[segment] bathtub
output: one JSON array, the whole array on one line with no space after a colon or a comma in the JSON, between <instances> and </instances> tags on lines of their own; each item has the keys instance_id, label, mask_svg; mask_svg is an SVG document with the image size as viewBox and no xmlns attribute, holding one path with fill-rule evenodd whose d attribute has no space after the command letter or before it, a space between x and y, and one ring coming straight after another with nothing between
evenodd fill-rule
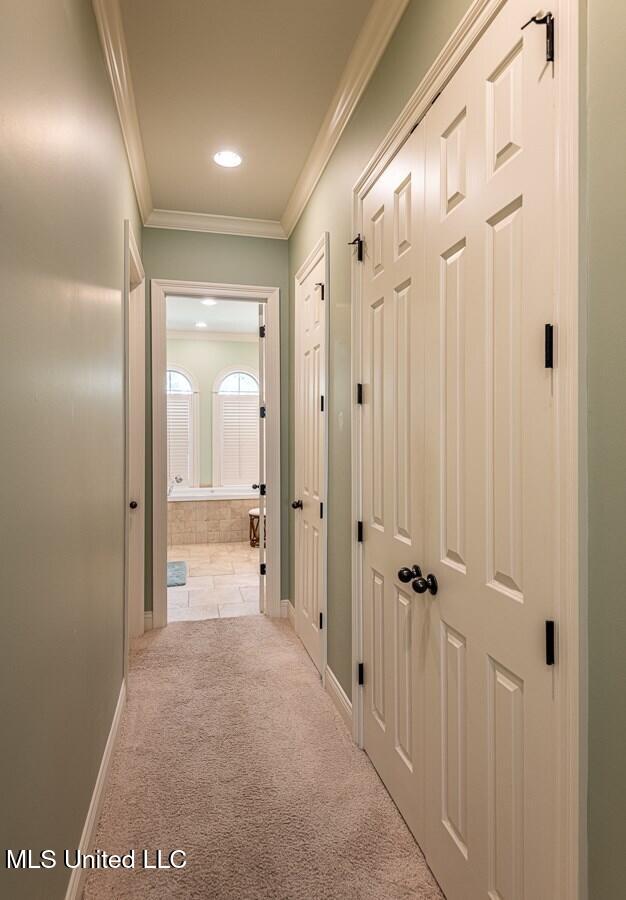
<instances>
[{"instance_id":1,"label":"bathtub","mask_svg":"<svg viewBox=\"0 0 626 900\"><path fill-rule=\"evenodd\" d=\"M217 487L174 487L168 498L168 502L187 501L218 500L220 501L231 500L253 499L258 498L258 491L247 485L239 485L241 486Z\"/></svg>"},{"instance_id":2,"label":"bathtub","mask_svg":"<svg viewBox=\"0 0 626 900\"><path fill-rule=\"evenodd\" d=\"M178 487L173 490L168 499L168 514L167 519L168 545L242 542L250 539L250 510L259 506L258 492L247 485L238 486L213 488L209 487L187 488Z\"/></svg>"}]
</instances>

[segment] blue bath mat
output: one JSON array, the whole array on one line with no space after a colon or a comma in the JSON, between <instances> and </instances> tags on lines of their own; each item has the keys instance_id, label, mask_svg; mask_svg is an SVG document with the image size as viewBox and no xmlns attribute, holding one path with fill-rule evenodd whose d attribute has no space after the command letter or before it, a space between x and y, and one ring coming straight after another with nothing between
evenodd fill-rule
<instances>
[{"instance_id":1,"label":"blue bath mat","mask_svg":"<svg viewBox=\"0 0 626 900\"><path fill-rule=\"evenodd\" d=\"M185 586L187 577L187 563L182 561L167 562L167 587Z\"/></svg>"}]
</instances>

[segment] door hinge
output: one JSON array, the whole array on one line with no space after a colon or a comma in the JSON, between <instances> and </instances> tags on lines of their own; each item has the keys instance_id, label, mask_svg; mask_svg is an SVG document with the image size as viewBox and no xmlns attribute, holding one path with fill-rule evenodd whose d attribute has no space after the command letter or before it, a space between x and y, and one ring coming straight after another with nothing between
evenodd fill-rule
<instances>
[{"instance_id":1,"label":"door hinge","mask_svg":"<svg viewBox=\"0 0 626 900\"><path fill-rule=\"evenodd\" d=\"M261 406L260 409L260 418L266 418L266 408L265 406Z\"/></svg>"},{"instance_id":2,"label":"door hinge","mask_svg":"<svg viewBox=\"0 0 626 900\"><path fill-rule=\"evenodd\" d=\"M553 14L548 12L542 16L535 15L521 27L523 31L529 24L546 25L546 62L554 62L555 56L555 22Z\"/></svg>"},{"instance_id":3,"label":"door hinge","mask_svg":"<svg viewBox=\"0 0 626 900\"><path fill-rule=\"evenodd\" d=\"M363 259L363 239L360 233L352 240L347 244L350 246L356 245L357 249L357 260L362 263Z\"/></svg>"},{"instance_id":4,"label":"door hinge","mask_svg":"<svg viewBox=\"0 0 626 900\"><path fill-rule=\"evenodd\" d=\"M325 396L321 395L320 400L320 411L323 412L324 412L324 397Z\"/></svg>"},{"instance_id":5,"label":"door hinge","mask_svg":"<svg viewBox=\"0 0 626 900\"><path fill-rule=\"evenodd\" d=\"M264 483L259 485L259 491L261 496L265 496L267 491L267 487Z\"/></svg>"},{"instance_id":6,"label":"door hinge","mask_svg":"<svg viewBox=\"0 0 626 900\"><path fill-rule=\"evenodd\" d=\"M266 336L266 324L259 326L259 337L261 338L265 338Z\"/></svg>"},{"instance_id":7,"label":"door hinge","mask_svg":"<svg viewBox=\"0 0 626 900\"><path fill-rule=\"evenodd\" d=\"M544 354L545 360L544 364L546 368L552 369L554 366L554 326L549 323L545 325L545 347Z\"/></svg>"},{"instance_id":8,"label":"door hinge","mask_svg":"<svg viewBox=\"0 0 626 900\"><path fill-rule=\"evenodd\" d=\"M363 402L363 384L359 382L356 386L356 403L362 406Z\"/></svg>"},{"instance_id":9,"label":"door hinge","mask_svg":"<svg viewBox=\"0 0 626 900\"><path fill-rule=\"evenodd\" d=\"M363 525L363 521L359 520L358 522L357 520L357 542L362 543L364 538L363 537L364 530Z\"/></svg>"},{"instance_id":10,"label":"door hinge","mask_svg":"<svg viewBox=\"0 0 626 900\"><path fill-rule=\"evenodd\" d=\"M358 685L364 685L364 664L359 661L357 669L357 675Z\"/></svg>"},{"instance_id":11,"label":"door hinge","mask_svg":"<svg viewBox=\"0 0 626 900\"><path fill-rule=\"evenodd\" d=\"M323 614L321 611L319 614L319 629L322 630L323 626Z\"/></svg>"},{"instance_id":12,"label":"door hinge","mask_svg":"<svg viewBox=\"0 0 626 900\"><path fill-rule=\"evenodd\" d=\"M266 563L261 563L260 566L260 574L263 576L267 574L267 567Z\"/></svg>"},{"instance_id":13,"label":"door hinge","mask_svg":"<svg viewBox=\"0 0 626 900\"><path fill-rule=\"evenodd\" d=\"M315 284L315 287L320 289L321 300L324 301L325 297L325 287L324 283L320 282Z\"/></svg>"},{"instance_id":14,"label":"door hinge","mask_svg":"<svg viewBox=\"0 0 626 900\"><path fill-rule=\"evenodd\" d=\"M555 633L556 629L554 620L546 620L545 625L546 653L546 665L551 666L555 664L556 647L555 646Z\"/></svg>"},{"instance_id":15,"label":"door hinge","mask_svg":"<svg viewBox=\"0 0 626 900\"><path fill-rule=\"evenodd\" d=\"M324 511L324 506L323 502L320 502L320 519L323 519Z\"/></svg>"},{"instance_id":16,"label":"door hinge","mask_svg":"<svg viewBox=\"0 0 626 900\"><path fill-rule=\"evenodd\" d=\"M418 119L413 126L409 134L412 135L421 123L431 108L435 103L443 91L440 90L433 98L429 105L422 113Z\"/></svg>"}]
</instances>

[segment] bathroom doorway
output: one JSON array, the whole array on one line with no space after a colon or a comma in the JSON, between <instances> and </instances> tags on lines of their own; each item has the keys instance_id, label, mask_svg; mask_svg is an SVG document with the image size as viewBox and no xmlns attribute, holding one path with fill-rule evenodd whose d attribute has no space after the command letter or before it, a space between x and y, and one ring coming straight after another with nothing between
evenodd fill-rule
<instances>
[{"instance_id":1,"label":"bathroom doorway","mask_svg":"<svg viewBox=\"0 0 626 900\"><path fill-rule=\"evenodd\" d=\"M280 615L280 449L278 290L224 285L153 281L153 624L263 614Z\"/></svg>"}]
</instances>

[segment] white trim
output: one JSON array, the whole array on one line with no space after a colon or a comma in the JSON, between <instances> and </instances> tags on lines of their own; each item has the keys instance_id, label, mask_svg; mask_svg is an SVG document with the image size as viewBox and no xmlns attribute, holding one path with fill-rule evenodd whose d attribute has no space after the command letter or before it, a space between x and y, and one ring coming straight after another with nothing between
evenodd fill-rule
<instances>
[{"instance_id":1,"label":"white trim","mask_svg":"<svg viewBox=\"0 0 626 900\"><path fill-rule=\"evenodd\" d=\"M254 343L258 342L258 333L216 332L201 330L193 331L168 329L167 334L167 340L189 340L200 341L223 342L247 342Z\"/></svg>"},{"instance_id":2,"label":"white trim","mask_svg":"<svg viewBox=\"0 0 626 900\"><path fill-rule=\"evenodd\" d=\"M321 126L286 206L280 221L154 208L123 29L119 0L93 0L93 6L117 109L136 195L144 226L149 227L286 240L293 231L358 103L407 5L409 0L375 0L354 45Z\"/></svg>"},{"instance_id":3,"label":"white trim","mask_svg":"<svg viewBox=\"0 0 626 900\"><path fill-rule=\"evenodd\" d=\"M205 213L200 213L171 210L155 209L150 212L145 221L146 227L203 232L284 240L288 237L280 221L272 220L229 216Z\"/></svg>"},{"instance_id":4,"label":"white trim","mask_svg":"<svg viewBox=\"0 0 626 900\"><path fill-rule=\"evenodd\" d=\"M117 109L138 205L144 225L153 209L151 191L138 117L123 28L119 0L93 0L93 8L98 27L108 73Z\"/></svg>"},{"instance_id":5,"label":"white trim","mask_svg":"<svg viewBox=\"0 0 626 900\"><path fill-rule=\"evenodd\" d=\"M153 503L153 627L164 627L167 623L166 560L167 556L167 497L166 474L167 446L165 404L166 338L166 294L179 294L192 297L212 296L243 302L265 303L267 324L265 381L267 414L266 423L267 461L266 470L267 495L266 500L267 515L275 538L269 542L267 557L266 591L268 616L279 617L281 612L281 491L280 432L281 428L280 397L280 290L275 287L153 279L151 285L152 331L152 376L153 446L152 451L153 473L152 493Z\"/></svg>"},{"instance_id":6,"label":"white trim","mask_svg":"<svg viewBox=\"0 0 626 900\"><path fill-rule=\"evenodd\" d=\"M584 360L579 358L581 332L586 316L579 294L579 130L578 109L580 82L578 51L580 36L578 5L564 0L555 0L557 31L555 77L557 84L557 274L556 311L559 363L555 371L558 439L560 548L557 594L560 641L558 666L559 768L558 900L583 900L586 896L586 743L586 666L580 617L586 598L580 574L581 563L580 542L586 511L586 492L578 405L584 398ZM363 232L362 203L367 192L409 136L412 128L445 86L506 0L475 0L395 122L353 188L353 233ZM357 665L362 659L362 545L357 542L355 525L352 550L353 739L363 747L363 692L357 683ZM352 321L351 344L353 386L361 381L360 315L361 269L353 256L352 271ZM352 521L361 519L361 407L352 402Z\"/></svg>"},{"instance_id":7,"label":"white trim","mask_svg":"<svg viewBox=\"0 0 626 900\"><path fill-rule=\"evenodd\" d=\"M324 231L304 261L297 270L294 279L294 297L298 298L298 288L323 255L325 264L324 283L325 322L324 343L324 392L326 399L324 426L324 481L322 487L322 499L328 512L330 402L329 354L330 340L330 296L331 290L330 267L330 232ZM321 631L321 648L320 671L324 682L327 664L328 600L328 513L322 518L322 592L320 613L322 611L324 625ZM295 312L295 359L299 359L298 307ZM296 361L295 372L295 396L299 397L300 385L300 371ZM296 497L301 495L297 477L298 471L297 460L294 458L295 487ZM297 593L294 597L294 613L296 607ZM294 629L297 621L294 616Z\"/></svg>"},{"instance_id":8,"label":"white trim","mask_svg":"<svg viewBox=\"0 0 626 900\"><path fill-rule=\"evenodd\" d=\"M104 793L109 776L113 752L117 741L126 699L126 681L123 679L121 686L109 733L105 747L78 847L82 853L93 852L95 839ZM88 870L79 868L72 870L64 900L78 900L82 895Z\"/></svg>"},{"instance_id":9,"label":"white trim","mask_svg":"<svg viewBox=\"0 0 626 900\"><path fill-rule=\"evenodd\" d=\"M247 366L235 365L229 365L218 372L214 380L212 396L212 487L229 487L222 485L222 450L223 428L223 405L219 389L222 382L227 375L239 372L245 373L254 378L259 388L258 399L260 403L260 395L259 372ZM260 474L256 476L256 480L260 480ZM257 443L257 456L258 454L258 441Z\"/></svg>"},{"instance_id":10,"label":"white trim","mask_svg":"<svg viewBox=\"0 0 626 900\"><path fill-rule=\"evenodd\" d=\"M408 0L374 0L349 57L330 105L281 218L281 222L287 237L291 234L308 202L378 63L408 4Z\"/></svg>"},{"instance_id":11,"label":"white trim","mask_svg":"<svg viewBox=\"0 0 626 900\"><path fill-rule=\"evenodd\" d=\"M153 616L152 611L146 611L144 614L144 632L150 631L153 627Z\"/></svg>"},{"instance_id":12,"label":"white trim","mask_svg":"<svg viewBox=\"0 0 626 900\"><path fill-rule=\"evenodd\" d=\"M352 734L353 728L352 703L336 677L330 668L326 666L325 688L342 718L350 734Z\"/></svg>"},{"instance_id":13,"label":"white trim","mask_svg":"<svg viewBox=\"0 0 626 900\"><path fill-rule=\"evenodd\" d=\"M124 575L124 621L123 644L123 674L127 678L129 659L130 609L129 592L130 570L130 505L131 498L130 483L130 423L129 416L130 350L130 300L132 291L141 286L145 314L145 273L138 245L129 220L127 218L124 222L124 274L123 297L124 359ZM145 534L145 506L143 490L140 499L139 514L144 516L144 536ZM144 443L144 476L146 459ZM144 367L144 396L145 394L145 365ZM144 604L145 602L145 578L144 580ZM145 359L145 337L144 339L144 361Z\"/></svg>"},{"instance_id":14,"label":"white trim","mask_svg":"<svg viewBox=\"0 0 626 900\"><path fill-rule=\"evenodd\" d=\"M281 603L281 618L290 618L289 608L291 605L290 600L282 598Z\"/></svg>"},{"instance_id":15,"label":"white trim","mask_svg":"<svg viewBox=\"0 0 626 900\"><path fill-rule=\"evenodd\" d=\"M586 260L581 260L579 242L579 127L580 74L579 68L580 15L578 4L559 0L556 15L557 159L555 193L557 200L557 263L556 306L558 365L555 371L557 396L557 434L560 440L557 448L559 519L561 529L558 589L560 700L559 738L561 755L559 763L559 818L562 824L558 863L561 882L561 898L587 898L587 661L586 642L581 625L587 607L586 575L586 532L587 513L586 450L586 414L580 413L587 408L585 354L580 352L582 338L586 338L587 300L580 292L581 264L586 268Z\"/></svg>"}]
</instances>

